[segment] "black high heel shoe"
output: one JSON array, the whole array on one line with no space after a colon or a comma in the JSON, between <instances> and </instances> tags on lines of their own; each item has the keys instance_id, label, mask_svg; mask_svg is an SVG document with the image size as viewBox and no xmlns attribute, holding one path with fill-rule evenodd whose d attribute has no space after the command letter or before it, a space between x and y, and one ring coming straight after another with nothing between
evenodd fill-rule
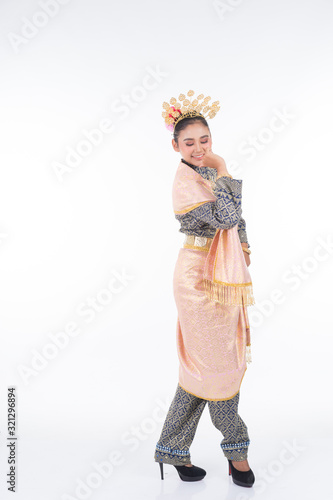
<instances>
[{"instance_id":1,"label":"black high heel shoe","mask_svg":"<svg viewBox=\"0 0 333 500\"><path fill-rule=\"evenodd\" d=\"M232 475L233 482L238 485L241 486L248 487L252 487L255 481L255 477L251 467L249 471L240 471L235 468L232 463L232 462L233 461L228 459L229 467L229 476Z\"/></svg>"},{"instance_id":2,"label":"black high heel shoe","mask_svg":"<svg viewBox=\"0 0 333 500\"><path fill-rule=\"evenodd\" d=\"M204 478L206 474L205 470L199 467L192 465L192 467L188 467L184 465L180 466L178 466L174 465L178 473L180 478L184 481L198 481ZM163 470L163 463L159 462L160 469L161 473L161 477L162 481L164 479Z\"/></svg>"}]
</instances>

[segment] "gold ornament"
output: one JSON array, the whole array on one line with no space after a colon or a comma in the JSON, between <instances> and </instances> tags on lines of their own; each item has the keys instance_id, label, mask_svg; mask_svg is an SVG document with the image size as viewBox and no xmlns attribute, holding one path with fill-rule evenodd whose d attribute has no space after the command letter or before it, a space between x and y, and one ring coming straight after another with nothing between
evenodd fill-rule
<instances>
[{"instance_id":1,"label":"gold ornament","mask_svg":"<svg viewBox=\"0 0 333 500\"><path fill-rule=\"evenodd\" d=\"M166 127L170 130L174 130L175 125L184 118L195 117L199 116L209 119L213 118L220 109L219 101L215 101L209 105L208 103L211 99L210 95L204 98L203 94L198 95L194 100L188 99L195 95L193 90L188 90L186 97L183 93L178 96L178 100L174 97L171 98L169 102L163 102L163 109L162 116L164 119Z\"/></svg>"}]
</instances>

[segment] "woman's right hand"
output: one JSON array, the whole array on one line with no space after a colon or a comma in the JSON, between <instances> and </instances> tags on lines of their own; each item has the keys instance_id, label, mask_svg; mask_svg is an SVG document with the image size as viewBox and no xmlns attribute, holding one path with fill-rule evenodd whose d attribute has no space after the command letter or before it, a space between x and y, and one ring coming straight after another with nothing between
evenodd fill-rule
<instances>
[{"instance_id":1,"label":"woman's right hand","mask_svg":"<svg viewBox=\"0 0 333 500\"><path fill-rule=\"evenodd\" d=\"M230 175L227 170L226 165L224 159L220 156L212 152L212 150L206 150L206 151L203 158L203 166L213 168L217 170L217 177L223 176L227 175L228 177Z\"/></svg>"}]
</instances>

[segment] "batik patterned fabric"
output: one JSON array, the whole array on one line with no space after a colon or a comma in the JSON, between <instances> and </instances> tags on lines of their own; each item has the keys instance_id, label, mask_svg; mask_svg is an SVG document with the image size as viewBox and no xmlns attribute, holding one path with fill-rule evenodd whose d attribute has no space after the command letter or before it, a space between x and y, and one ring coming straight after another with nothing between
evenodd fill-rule
<instances>
[{"instance_id":1,"label":"batik patterned fabric","mask_svg":"<svg viewBox=\"0 0 333 500\"><path fill-rule=\"evenodd\" d=\"M226 400L234 397L239 390L247 365L247 352L250 345L250 331L247 312L247 307L244 303L225 303L217 301L206 293L204 272L209 254L203 247L190 247L184 246L179 252L174 272L173 282L174 296L178 312L177 325L177 349L180 362L179 371L179 384L188 392L200 398L211 400ZM234 288L243 283L244 273L248 272L235 227L241 214L241 193L242 181L223 177L215 180L215 193L219 191L218 197L212 192L213 188L210 180L203 178L201 174L181 161L176 172L172 190L173 210L176 215L193 214L199 208L213 212L214 224L213 230L218 229L218 234L223 236L224 229L232 234L232 239L214 269L210 269L221 285L236 284ZM220 279L222 274L231 273L230 279ZM208 176L213 174L205 167L199 167L202 173L204 168ZM230 259L229 265L225 258L229 255ZM198 217L192 216L193 221Z\"/></svg>"},{"instance_id":2,"label":"batik patterned fabric","mask_svg":"<svg viewBox=\"0 0 333 500\"><path fill-rule=\"evenodd\" d=\"M248 243L248 248L250 248L246 231L246 223L242 215L241 203L242 197L241 193L242 181L226 177L219 177L216 181L217 170L209 167L197 167L183 160L180 160L197 172L205 179L210 181L212 186L212 190L218 201L203 204L184 214L174 215L181 225L179 232L204 237L213 238L217 229L228 229L234 226L238 223L238 232L241 244L243 242Z\"/></svg>"},{"instance_id":3,"label":"batik patterned fabric","mask_svg":"<svg viewBox=\"0 0 333 500\"><path fill-rule=\"evenodd\" d=\"M196 249L180 248L174 271L173 282L174 296L178 313L176 324L176 344L179 361L179 375L178 382L188 392L200 398L210 400L227 400L235 396L240 389L244 374L247 368L246 355L246 348L248 340L247 328L249 324L246 307L226 305L210 300L205 293L203 278L203 273L207 252Z\"/></svg>"},{"instance_id":4,"label":"batik patterned fabric","mask_svg":"<svg viewBox=\"0 0 333 500\"><path fill-rule=\"evenodd\" d=\"M237 461L241 461L247 459L248 448L250 443L247 427L241 418L238 413L239 393L232 398L226 401L209 401L197 397L187 392L178 384L176 392L169 409L165 420L159 440L156 445L154 457L154 461L175 465L191 464L190 448L196 432L197 426L203 411L207 403L209 408L210 415L213 425L222 433L223 438L220 444L223 453L226 458Z\"/></svg>"}]
</instances>

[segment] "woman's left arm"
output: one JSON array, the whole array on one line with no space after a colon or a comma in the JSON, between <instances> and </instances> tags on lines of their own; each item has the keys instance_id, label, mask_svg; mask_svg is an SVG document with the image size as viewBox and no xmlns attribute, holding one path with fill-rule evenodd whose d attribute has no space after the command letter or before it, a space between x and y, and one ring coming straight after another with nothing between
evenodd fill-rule
<instances>
[{"instance_id":1,"label":"woman's left arm","mask_svg":"<svg viewBox=\"0 0 333 500\"><path fill-rule=\"evenodd\" d=\"M239 238L241 243L247 243L247 247L249 248L250 247L247 236L246 227L246 223L244 219L244 218L241 217L238 223L238 232Z\"/></svg>"},{"instance_id":2,"label":"woman's left arm","mask_svg":"<svg viewBox=\"0 0 333 500\"><path fill-rule=\"evenodd\" d=\"M238 224L238 233L242 247L248 249L250 246L248 242L246 230L246 223L242 216ZM248 253L244 251L243 254L244 255L247 266L251 265L250 264L250 257Z\"/></svg>"}]
</instances>

